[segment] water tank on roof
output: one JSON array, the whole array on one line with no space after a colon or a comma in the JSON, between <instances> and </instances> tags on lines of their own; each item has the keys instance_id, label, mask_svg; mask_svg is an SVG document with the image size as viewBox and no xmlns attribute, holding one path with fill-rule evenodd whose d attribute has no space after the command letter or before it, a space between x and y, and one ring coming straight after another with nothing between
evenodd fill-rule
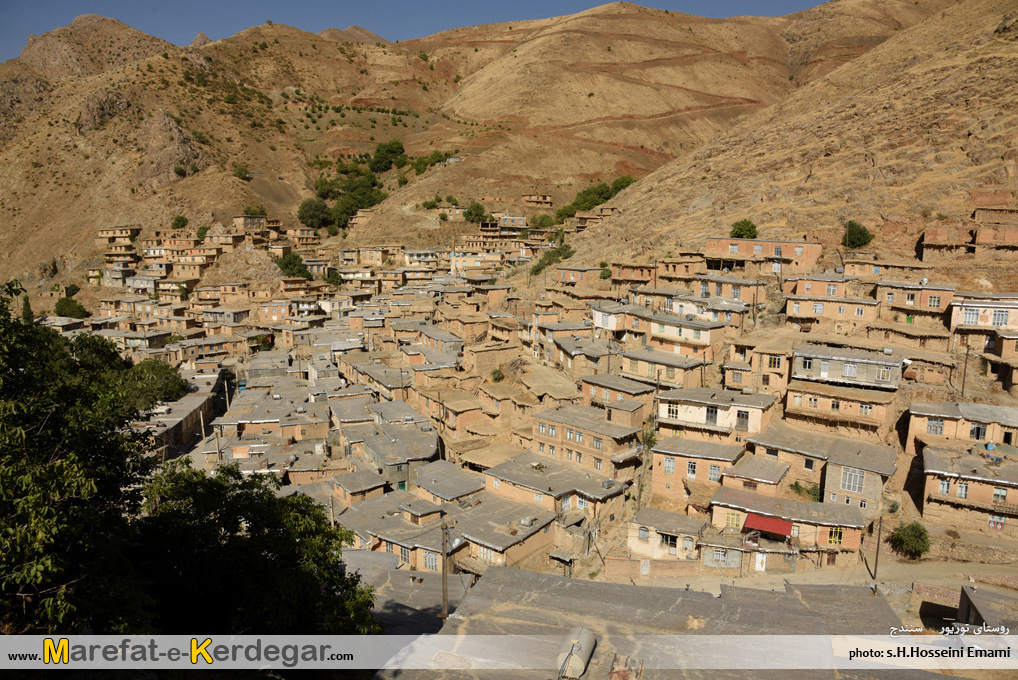
<instances>
[{"instance_id":1,"label":"water tank on roof","mask_svg":"<svg viewBox=\"0 0 1018 680\"><path fill-rule=\"evenodd\" d=\"M556 661L559 678L579 678L585 671L596 645L596 637L589 629L582 627L575 627L569 633Z\"/></svg>"}]
</instances>

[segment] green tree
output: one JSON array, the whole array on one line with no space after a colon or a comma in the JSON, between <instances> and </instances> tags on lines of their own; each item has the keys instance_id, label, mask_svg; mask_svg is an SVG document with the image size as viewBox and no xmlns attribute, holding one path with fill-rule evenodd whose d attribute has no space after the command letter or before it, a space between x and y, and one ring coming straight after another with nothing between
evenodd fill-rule
<instances>
[{"instance_id":1,"label":"green tree","mask_svg":"<svg viewBox=\"0 0 1018 680\"><path fill-rule=\"evenodd\" d=\"M54 311L57 316L61 316L80 319L88 317L89 313L82 305L72 298L65 297L57 300Z\"/></svg>"},{"instance_id":2,"label":"green tree","mask_svg":"<svg viewBox=\"0 0 1018 680\"><path fill-rule=\"evenodd\" d=\"M844 232L842 241L842 245L850 249L855 249L863 247L867 245L872 241L873 237L872 233L864 226L854 220L849 220L844 223Z\"/></svg>"},{"instance_id":3,"label":"green tree","mask_svg":"<svg viewBox=\"0 0 1018 680\"><path fill-rule=\"evenodd\" d=\"M306 226L316 229L323 227L330 222L330 216L329 209L324 200L316 197L306 199L299 205L297 216L299 221Z\"/></svg>"},{"instance_id":4,"label":"green tree","mask_svg":"<svg viewBox=\"0 0 1018 680\"><path fill-rule=\"evenodd\" d=\"M750 219L743 219L732 224L731 230L729 234L731 238L748 239L756 239L758 232L757 227Z\"/></svg>"},{"instance_id":5,"label":"green tree","mask_svg":"<svg viewBox=\"0 0 1018 680\"><path fill-rule=\"evenodd\" d=\"M441 212L438 216L440 221L447 221L449 218L447 213L445 212Z\"/></svg>"},{"instance_id":6,"label":"green tree","mask_svg":"<svg viewBox=\"0 0 1018 680\"><path fill-rule=\"evenodd\" d=\"M530 226L541 229L545 229L549 228L555 224L555 220L552 216L545 214L537 214L530 222Z\"/></svg>"},{"instance_id":7,"label":"green tree","mask_svg":"<svg viewBox=\"0 0 1018 680\"><path fill-rule=\"evenodd\" d=\"M22 312L21 310L22 321L27 324L34 324L34 314L30 304L30 300L27 294L22 296Z\"/></svg>"},{"instance_id":8,"label":"green tree","mask_svg":"<svg viewBox=\"0 0 1018 680\"><path fill-rule=\"evenodd\" d=\"M65 293L66 297L74 297L82 289L76 284L72 283L67 285L65 289Z\"/></svg>"},{"instance_id":9,"label":"green tree","mask_svg":"<svg viewBox=\"0 0 1018 680\"><path fill-rule=\"evenodd\" d=\"M324 508L304 493L278 497L279 482L270 475L243 475L236 465L220 467L214 476L192 469L188 460L170 462L145 486L145 515L138 520L135 532L140 547L138 568L159 586L151 590L161 629L181 633L195 626L194 602L201 602L202 628L221 633L257 630L277 634L368 634L382 631L371 615L372 590L360 584L359 575L346 575L342 562L342 547L352 542L352 533L330 525ZM242 563L253 577L228 579L206 578Z\"/></svg>"},{"instance_id":10,"label":"green tree","mask_svg":"<svg viewBox=\"0 0 1018 680\"><path fill-rule=\"evenodd\" d=\"M928 531L920 522L914 521L908 524L899 525L890 535L889 541L893 549L897 552L913 559L920 557L930 551L930 544Z\"/></svg>"},{"instance_id":11,"label":"green tree","mask_svg":"<svg viewBox=\"0 0 1018 680\"><path fill-rule=\"evenodd\" d=\"M176 229L183 229L188 225L189 221L185 216L181 215L176 215L171 222L171 228Z\"/></svg>"},{"instance_id":12,"label":"green tree","mask_svg":"<svg viewBox=\"0 0 1018 680\"><path fill-rule=\"evenodd\" d=\"M235 166L233 171L233 175L238 178L246 181L252 179L247 168L244 164Z\"/></svg>"},{"instance_id":13,"label":"green tree","mask_svg":"<svg viewBox=\"0 0 1018 680\"><path fill-rule=\"evenodd\" d=\"M492 370L491 375L493 382L498 383L504 380L505 376L504 372L498 367Z\"/></svg>"},{"instance_id":14,"label":"green tree","mask_svg":"<svg viewBox=\"0 0 1018 680\"><path fill-rule=\"evenodd\" d=\"M122 371L119 383L125 394L129 407L142 412L161 401L175 401L188 393L188 384L176 369L160 359L148 358Z\"/></svg>"},{"instance_id":15,"label":"green tree","mask_svg":"<svg viewBox=\"0 0 1018 680\"><path fill-rule=\"evenodd\" d=\"M336 270L331 270L325 278L324 281L334 286L341 286L343 282L339 274Z\"/></svg>"},{"instance_id":16,"label":"green tree","mask_svg":"<svg viewBox=\"0 0 1018 680\"><path fill-rule=\"evenodd\" d=\"M484 205L476 201L472 201L464 211L463 216L466 221L473 223L481 223L487 213Z\"/></svg>"},{"instance_id":17,"label":"green tree","mask_svg":"<svg viewBox=\"0 0 1018 680\"><path fill-rule=\"evenodd\" d=\"M243 213L246 216L267 216L267 212L263 204L258 206L245 206Z\"/></svg>"},{"instance_id":18,"label":"green tree","mask_svg":"<svg viewBox=\"0 0 1018 680\"><path fill-rule=\"evenodd\" d=\"M209 226L202 226L197 230L196 235L197 238L202 241L204 240L210 228Z\"/></svg>"},{"instance_id":19,"label":"green tree","mask_svg":"<svg viewBox=\"0 0 1018 680\"><path fill-rule=\"evenodd\" d=\"M408 183L408 179L405 174L400 173L397 179L397 183L399 187L403 187Z\"/></svg>"},{"instance_id":20,"label":"green tree","mask_svg":"<svg viewBox=\"0 0 1018 680\"><path fill-rule=\"evenodd\" d=\"M292 252L275 260L275 262L282 272L288 277L302 277L309 280L313 278L311 273L303 263L302 258L297 254Z\"/></svg>"},{"instance_id":21,"label":"green tree","mask_svg":"<svg viewBox=\"0 0 1018 680\"><path fill-rule=\"evenodd\" d=\"M368 164L371 171L376 173L385 172L393 167L395 159L401 156L404 156L404 148L402 142L396 138L387 142L377 144L374 154Z\"/></svg>"}]
</instances>

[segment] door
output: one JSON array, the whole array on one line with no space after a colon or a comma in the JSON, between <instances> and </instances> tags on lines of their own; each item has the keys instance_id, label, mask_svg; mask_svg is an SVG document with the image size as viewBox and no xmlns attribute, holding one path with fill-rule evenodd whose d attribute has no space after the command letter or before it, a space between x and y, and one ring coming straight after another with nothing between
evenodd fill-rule
<instances>
[{"instance_id":1,"label":"door","mask_svg":"<svg viewBox=\"0 0 1018 680\"><path fill-rule=\"evenodd\" d=\"M641 559L640 564L640 575L645 576L649 575L650 569L650 559Z\"/></svg>"},{"instance_id":2,"label":"door","mask_svg":"<svg viewBox=\"0 0 1018 680\"><path fill-rule=\"evenodd\" d=\"M829 371L829 361L822 361L820 369L820 378L827 378Z\"/></svg>"},{"instance_id":3,"label":"door","mask_svg":"<svg viewBox=\"0 0 1018 680\"><path fill-rule=\"evenodd\" d=\"M766 553L758 552L755 555L755 571L765 571L766 567Z\"/></svg>"}]
</instances>

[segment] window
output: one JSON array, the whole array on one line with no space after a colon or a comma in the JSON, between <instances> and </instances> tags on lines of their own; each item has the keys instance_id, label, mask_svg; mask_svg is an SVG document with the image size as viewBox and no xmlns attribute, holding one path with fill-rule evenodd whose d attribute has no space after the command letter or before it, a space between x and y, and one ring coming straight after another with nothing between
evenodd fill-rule
<instances>
[{"instance_id":1,"label":"window","mask_svg":"<svg viewBox=\"0 0 1018 680\"><path fill-rule=\"evenodd\" d=\"M593 448L596 450L601 450L602 448L602 439L598 437L594 437L593 440Z\"/></svg>"},{"instance_id":2,"label":"window","mask_svg":"<svg viewBox=\"0 0 1018 680\"><path fill-rule=\"evenodd\" d=\"M578 431L576 433L576 442L582 444L583 442L583 433Z\"/></svg>"},{"instance_id":3,"label":"window","mask_svg":"<svg viewBox=\"0 0 1018 680\"><path fill-rule=\"evenodd\" d=\"M565 496L562 502L562 506L561 510L566 511L570 509L571 505L571 501L572 497L570 496Z\"/></svg>"},{"instance_id":4,"label":"window","mask_svg":"<svg viewBox=\"0 0 1018 680\"><path fill-rule=\"evenodd\" d=\"M556 436L556 426L554 425L549 425L548 428L548 434L553 437Z\"/></svg>"},{"instance_id":5,"label":"window","mask_svg":"<svg viewBox=\"0 0 1018 680\"><path fill-rule=\"evenodd\" d=\"M602 459L598 458L594 458L594 468L599 471L602 470L603 462L602 464Z\"/></svg>"},{"instance_id":6,"label":"window","mask_svg":"<svg viewBox=\"0 0 1018 680\"><path fill-rule=\"evenodd\" d=\"M1002 327L1007 325L1008 319L1008 310L994 310L992 318L992 325L998 327Z\"/></svg>"},{"instance_id":7,"label":"window","mask_svg":"<svg viewBox=\"0 0 1018 680\"><path fill-rule=\"evenodd\" d=\"M802 246L798 246L794 247L794 254L797 256L802 256L804 253L804 247Z\"/></svg>"},{"instance_id":8,"label":"window","mask_svg":"<svg viewBox=\"0 0 1018 680\"><path fill-rule=\"evenodd\" d=\"M730 312L726 312L725 315L725 321L727 322L731 322L732 320L732 313Z\"/></svg>"},{"instance_id":9,"label":"window","mask_svg":"<svg viewBox=\"0 0 1018 680\"><path fill-rule=\"evenodd\" d=\"M693 339L697 340L701 339L701 330L699 329L694 329L693 332Z\"/></svg>"},{"instance_id":10,"label":"window","mask_svg":"<svg viewBox=\"0 0 1018 680\"><path fill-rule=\"evenodd\" d=\"M538 504L544 503L543 502L543 495L540 493L536 493L535 491L534 496L534 502Z\"/></svg>"},{"instance_id":11,"label":"window","mask_svg":"<svg viewBox=\"0 0 1018 680\"><path fill-rule=\"evenodd\" d=\"M566 454L567 460L572 460L573 458L573 451L570 449L566 449Z\"/></svg>"},{"instance_id":12,"label":"window","mask_svg":"<svg viewBox=\"0 0 1018 680\"><path fill-rule=\"evenodd\" d=\"M670 366L665 369L665 373L666 379L675 379L676 371L675 367Z\"/></svg>"},{"instance_id":13,"label":"window","mask_svg":"<svg viewBox=\"0 0 1018 680\"><path fill-rule=\"evenodd\" d=\"M478 556L480 559L490 563L494 561L494 551L490 548L483 546L479 546L478 551Z\"/></svg>"},{"instance_id":14,"label":"window","mask_svg":"<svg viewBox=\"0 0 1018 680\"><path fill-rule=\"evenodd\" d=\"M775 369L780 369L782 362L782 356L769 356L768 361L768 368Z\"/></svg>"},{"instance_id":15,"label":"window","mask_svg":"<svg viewBox=\"0 0 1018 680\"><path fill-rule=\"evenodd\" d=\"M694 461L689 461L687 464L687 477L695 478L697 470L697 463Z\"/></svg>"},{"instance_id":16,"label":"window","mask_svg":"<svg viewBox=\"0 0 1018 680\"><path fill-rule=\"evenodd\" d=\"M967 308L963 310L963 324L968 325L978 325L978 321L979 313L977 309L969 309Z\"/></svg>"},{"instance_id":17,"label":"window","mask_svg":"<svg viewBox=\"0 0 1018 680\"><path fill-rule=\"evenodd\" d=\"M629 359L629 368L631 372L638 372L638 361L635 359ZM593 386L591 386L591 396L596 396L596 388Z\"/></svg>"},{"instance_id":18,"label":"window","mask_svg":"<svg viewBox=\"0 0 1018 680\"><path fill-rule=\"evenodd\" d=\"M992 498L992 502L997 503L1006 503L1007 494L1007 490L1004 488L994 488Z\"/></svg>"},{"instance_id":19,"label":"window","mask_svg":"<svg viewBox=\"0 0 1018 680\"><path fill-rule=\"evenodd\" d=\"M837 494L832 492L830 496L830 500L834 503L837 499Z\"/></svg>"},{"instance_id":20,"label":"window","mask_svg":"<svg viewBox=\"0 0 1018 680\"><path fill-rule=\"evenodd\" d=\"M754 248L754 254L762 254L762 245L756 244L755 244L753 248Z\"/></svg>"},{"instance_id":21,"label":"window","mask_svg":"<svg viewBox=\"0 0 1018 680\"><path fill-rule=\"evenodd\" d=\"M856 307L855 310L855 316L860 317L864 315L864 308L862 307Z\"/></svg>"},{"instance_id":22,"label":"window","mask_svg":"<svg viewBox=\"0 0 1018 680\"><path fill-rule=\"evenodd\" d=\"M679 415L679 405L673 402L667 403L667 417L671 419L678 419Z\"/></svg>"},{"instance_id":23,"label":"window","mask_svg":"<svg viewBox=\"0 0 1018 680\"><path fill-rule=\"evenodd\" d=\"M665 328L664 324L659 322L659 323L655 324L657 325L657 332L659 333L663 333L665 332Z\"/></svg>"},{"instance_id":24,"label":"window","mask_svg":"<svg viewBox=\"0 0 1018 680\"><path fill-rule=\"evenodd\" d=\"M774 254L777 258L782 256L782 246L774 246Z\"/></svg>"},{"instance_id":25,"label":"window","mask_svg":"<svg viewBox=\"0 0 1018 680\"><path fill-rule=\"evenodd\" d=\"M602 392L602 396L604 401L609 401L610 399L610 393L609 389L605 388L603 388Z\"/></svg>"},{"instance_id":26,"label":"window","mask_svg":"<svg viewBox=\"0 0 1018 680\"><path fill-rule=\"evenodd\" d=\"M550 445L549 448L549 455L553 457L555 456L556 449L554 445Z\"/></svg>"},{"instance_id":27,"label":"window","mask_svg":"<svg viewBox=\"0 0 1018 680\"><path fill-rule=\"evenodd\" d=\"M813 308L813 312L816 314L822 314L824 310L824 305L821 303L814 303Z\"/></svg>"},{"instance_id":28,"label":"window","mask_svg":"<svg viewBox=\"0 0 1018 680\"><path fill-rule=\"evenodd\" d=\"M812 471L815 467L815 461L810 458L804 458L804 469Z\"/></svg>"},{"instance_id":29,"label":"window","mask_svg":"<svg viewBox=\"0 0 1018 680\"><path fill-rule=\"evenodd\" d=\"M939 482L939 493L942 495L949 495L950 491L950 480L945 479L941 479Z\"/></svg>"},{"instance_id":30,"label":"window","mask_svg":"<svg viewBox=\"0 0 1018 680\"><path fill-rule=\"evenodd\" d=\"M889 305L894 303L894 293L889 291L886 295L886 301Z\"/></svg>"},{"instance_id":31,"label":"window","mask_svg":"<svg viewBox=\"0 0 1018 680\"><path fill-rule=\"evenodd\" d=\"M716 482L720 480L720 465L709 465L709 475L708 477L709 481Z\"/></svg>"},{"instance_id":32,"label":"window","mask_svg":"<svg viewBox=\"0 0 1018 680\"><path fill-rule=\"evenodd\" d=\"M596 386L592 385L590 387L590 396L595 399L597 394L597 390ZM632 366L633 361L631 360L630 362Z\"/></svg>"},{"instance_id":33,"label":"window","mask_svg":"<svg viewBox=\"0 0 1018 680\"><path fill-rule=\"evenodd\" d=\"M843 531L842 527L830 527L828 534L828 543L834 545L841 545L843 540Z\"/></svg>"},{"instance_id":34,"label":"window","mask_svg":"<svg viewBox=\"0 0 1018 680\"><path fill-rule=\"evenodd\" d=\"M870 404L860 404L859 409L861 415L866 416L871 416L874 407Z\"/></svg>"},{"instance_id":35,"label":"window","mask_svg":"<svg viewBox=\"0 0 1018 680\"><path fill-rule=\"evenodd\" d=\"M393 548L393 544L390 542L386 542L386 553L392 554L394 552Z\"/></svg>"},{"instance_id":36,"label":"window","mask_svg":"<svg viewBox=\"0 0 1018 680\"><path fill-rule=\"evenodd\" d=\"M647 527L639 527L638 532L638 539L641 541L649 541L649 531Z\"/></svg>"},{"instance_id":37,"label":"window","mask_svg":"<svg viewBox=\"0 0 1018 680\"><path fill-rule=\"evenodd\" d=\"M811 283L809 282L805 282L804 285L804 292L811 292Z\"/></svg>"},{"instance_id":38,"label":"window","mask_svg":"<svg viewBox=\"0 0 1018 680\"><path fill-rule=\"evenodd\" d=\"M958 482L957 487L957 497L963 499L968 497L968 482Z\"/></svg>"},{"instance_id":39,"label":"window","mask_svg":"<svg viewBox=\"0 0 1018 680\"><path fill-rule=\"evenodd\" d=\"M724 549L715 548L713 552L714 562L717 564L723 565L726 564L726 550Z\"/></svg>"},{"instance_id":40,"label":"window","mask_svg":"<svg viewBox=\"0 0 1018 680\"><path fill-rule=\"evenodd\" d=\"M539 451L542 453L544 453L546 449L546 447L545 443L541 442L540 444L539 442Z\"/></svg>"},{"instance_id":41,"label":"window","mask_svg":"<svg viewBox=\"0 0 1018 680\"><path fill-rule=\"evenodd\" d=\"M857 493L862 493L864 482L864 471L851 468L843 468L842 475L841 488L847 491Z\"/></svg>"},{"instance_id":42,"label":"window","mask_svg":"<svg viewBox=\"0 0 1018 680\"><path fill-rule=\"evenodd\" d=\"M837 296L837 284L827 284L826 289L826 294L829 296Z\"/></svg>"},{"instance_id":43,"label":"window","mask_svg":"<svg viewBox=\"0 0 1018 680\"><path fill-rule=\"evenodd\" d=\"M799 302L793 302L793 314L797 314L796 315L800 314L801 308L801 306Z\"/></svg>"},{"instance_id":44,"label":"window","mask_svg":"<svg viewBox=\"0 0 1018 680\"><path fill-rule=\"evenodd\" d=\"M832 400L831 405L831 410L834 411L840 411L840 401L836 400Z\"/></svg>"},{"instance_id":45,"label":"window","mask_svg":"<svg viewBox=\"0 0 1018 680\"><path fill-rule=\"evenodd\" d=\"M736 243L731 243L733 244L729 244L729 253L732 254L738 254L738 244Z\"/></svg>"},{"instance_id":46,"label":"window","mask_svg":"<svg viewBox=\"0 0 1018 680\"><path fill-rule=\"evenodd\" d=\"M544 434L547 432L547 428L545 423L539 423L539 432L540 434Z\"/></svg>"},{"instance_id":47,"label":"window","mask_svg":"<svg viewBox=\"0 0 1018 680\"><path fill-rule=\"evenodd\" d=\"M576 452L576 461L578 464L582 463L582 453L580 452Z\"/></svg>"},{"instance_id":48,"label":"window","mask_svg":"<svg viewBox=\"0 0 1018 680\"><path fill-rule=\"evenodd\" d=\"M814 396L810 396L808 399L808 406L811 408L817 408L818 406L818 398Z\"/></svg>"},{"instance_id":49,"label":"window","mask_svg":"<svg viewBox=\"0 0 1018 680\"><path fill-rule=\"evenodd\" d=\"M769 456L776 458L778 457L778 450L773 448L766 448L765 451L766 455Z\"/></svg>"},{"instance_id":50,"label":"window","mask_svg":"<svg viewBox=\"0 0 1018 680\"><path fill-rule=\"evenodd\" d=\"M571 441L574 440L574 431L571 429L567 428L566 433L566 438Z\"/></svg>"},{"instance_id":51,"label":"window","mask_svg":"<svg viewBox=\"0 0 1018 680\"><path fill-rule=\"evenodd\" d=\"M926 430L928 434L939 435L943 435L944 421L942 418L928 418L927 423L927 428Z\"/></svg>"},{"instance_id":52,"label":"window","mask_svg":"<svg viewBox=\"0 0 1018 680\"><path fill-rule=\"evenodd\" d=\"M691 536L684 536L683 539L683 550L688 552L694 550L694 542Z\"/></svg>"},{"instance_id":53,"label":"window","mask_svg":"<svg viewBox=\"0 0 1018 680\"><path fill-rule=\"evenodd\" d=\"M802 366L803 370L812 370L813 366L813 358L802 358Z\"/></svg>"},{"instance_id":54,"label":"window","mask_svg":"<svg viewBox=\"0 0 1018 680\"><path fill-rule=\"evenodd\" d=\"M843 316L846 312L846 306L839 306L838 309L838 314Z\"/></svg>"},{"instance_id":55,"label":"window","mask_svg":"<svg viewBox=\"0 0 1018 680\"><path fill-rule=\"evenodd\" d=\"M744 410L737 410L737 414L736 429L743 431L748 431L749 427L749 412Z\"/></svg>"},{"instance_id":56,"label":"window","mask_svg":"<svg viewBox=\"0 0 1018 680\"><path fill-rule=\"evenodd\" d=\"M673 474L675 465L675 459L671 457L666 457L664 460L664 470L665 474Z\"/></svg>"},{"instance_id":57,"label":"window","mask_svg":"<svg viewBox=\"0 0 1018 680\"><path fill-rule=\"evenodd\" d=\"M842 372L844 377L857 377L857 364L853 363L844 363L843 366L843 370Z\"/></svg>"},{"instance_id":58,"label":"window","mask_svg":"<svg viewBox=\"0 0 1018 680\"><path fill-rule=\"evenodd\" d=\"M941 296L934 296L930 295L928 302L928 305L933 308L940 308L941 304Z\"/></svg>"},{"instance_id":59,"label":"window","mask_svg":"<svg viewBox=\"0 0 1018 680\"><path fill-rule=\"evenodd\" d=\"M736 530L740 528L740 521L739 514L734 512L726 512L726 529L736 529Z\"/></svg>"},{"instance_id":60,"label":"window","mask_svg":"<svg viewBox=\"0 0 1018 680\"><path fill-rule=\"evenodd\" d=\"M409 564L410 560L410 552L409 548L400 546L400 563L405 564Z\"/></svg>"},{"instance_id":61,"label":"window","mask_svg":"<svg viewBox=\"0 0 1018 680\"><path fill-rule=\"evenodd\" d=\"M577 496L577 508L585 510L588 506L588 500L580 496Z\"/></svg>"},{"instance_id":62,"label":"window","mask_svg":"<svg viewBox=\"0 0 1018 680\"><path fill-rule=\"evenodd\" d=\"M741 372L737 371L733 371L731 375L733 385L734 384L742 384L742 376Z\"/></svg>"},{"instance_id":63,"label":"window","mask_svg":"<svg viewBox=\"0 0 1018 680\"><path fill-rule=\"evenodd\" d=\"M723 288L723 284L719 282L715 284L715 293L718 297L722 295Z\"/></svg>"},{"instance_id":64,"label":"window","mask_svg":"<svg viewBox=\"0 0 1018 680\"><path fill-rule=\"evenodd\" d=\"M973 423L970 427L970 439L977 440L981 441L985 439L986 435L986 426L983 424Z\"/></svg>"},{"instance_id":65,"label":"window","mask_svg":"<svg viewBox=\"0 0 1018 680\"><path fill-rule=\"evenodd\" d=\"M876 380L879 382L889 382L891 379L891 372L889 368L881 367L876 369Z\"/></svg>"},{"instance_id":66,"label":"window","mask_svg":"<svg viewBox=\"0 0 1018 680\"><path fill-rule=\"evenodd\" d=\"M740 299L741 293L741 286L736 284L732 284L732 292L731 297L736 300Z\"/></svg>"},{"instance_id":67,"label":"window","mask_svg":"<svg viewBox=\"0 0 1018 680\"><path fill-rule=\"evenodd\" d=\"M426 570L435 571L439 571L438 562L438 557L437 553L430 552L426 552L424 561Z\"/></svg>"},{"instance_id":68,"label":"window","mask_svg":"<svg viewBox=\"0 0 1018 680\"><path fill-rule=\"evenodd\" d=\"M914 305L915 303L915 293L906 293L906 304L909 305Z\"/></svg>"},{"instance_id":69,"label":"window","mask_svg":"<svg viewBox=\"0 0 1018 680\"><path fill-rule=\"evenodd\" d=\"M743 480L742 485L744 489L751 491L756 491L758 485L756 481L750 480Z\"/></svg>"},{"instance_id":70,"label":"window","mask_svg":"<svg viewBox=\"0 0 1018 680\"><path fill-rule=\"evenodd\" d=\"M718 407L709 404L706 408L706 423L709 425L717 425L718 411Z\"/></svg>"},{"instance_id":71,"label":"window","mask_svg":"<svg viewBox=\"0 0 1018 680\"><path fill-rule=\"evenodd\" d=\"M494 479L493 480L493 488L498 489L500 488L500 480L496 478Z\"/></svg>"},{"instance_id":72,"label":"window","mask_svg":"<svg viewBox=\"0 0 1018 680\"><path fill-rule=\"evenodd\" d=\"M1005 517L1001 515L989 514L988 517L988 524L989 528L999 530L1003 530L1005 522Z\"/></svg>"}]
</instances>

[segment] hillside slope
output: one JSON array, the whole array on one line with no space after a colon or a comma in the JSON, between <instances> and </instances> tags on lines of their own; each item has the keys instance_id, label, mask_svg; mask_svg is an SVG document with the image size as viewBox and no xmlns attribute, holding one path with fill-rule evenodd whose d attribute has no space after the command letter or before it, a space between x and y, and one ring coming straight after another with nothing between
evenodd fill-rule
<instances>
[{"instance_id":1,"label":"hillside slope","mask_svg":"<svg viewBox=\"0 0 1018 680\"><path fill-rule=\"evenodd\" d=\"M812 238L837 244L843 220L858 219L877 233L879 248L909 254L927 219L964 218L976 203L1014 206L1018 200L1018 45L1018 14L1013 1L975 0L941 12L732 129L717 140L651 174L617 197L619 216L579 238L581 255L594 260L609 241L622 255L635 256L652 251L695 245L707 236L726 235L730 224L745 217L761 225L761 236Z\"/></svg>"},{"instance_id":2,"label":"hillside slope","mask_svg":"<svg viewBox=\"0 0 1018 680\"><path fill-rule=\"evenodd\" d=\"M484 198L489 208L521 211L521 193L549 193L559 207L592 179L646 174L720 136L742 120L780 102L832 68L858 56L908 26L951 4L952 0L839 0L790 17L709 20L617 2L572 16L458 29L400 44L355 42L349 38L378 38L364 31L310 33L282 25L259 25L222 40L178 48L112 20L89 15L28 43L23 56L0 66L0 274L32 277L37 265L57 259L58 268L79 280L97 255L91 241L97 228L134 222L147 230L164 228L176 214L187 216L194 227L223 223L246 206L264 205L270 213L291 222L301 200L312 195L313 182L334 160L372 151L377 142L398 137L412 156L425 156L437 150L460 155L464 162L435 167L400 188L395 170L381 176L389 195L367 227L350 234L351 241L397 238L412 243L449 242L459 230L417 207L433 195ZM253 178L245 182L232 175L236 166L246 166Z\"/></svg>"}]
</instances>

